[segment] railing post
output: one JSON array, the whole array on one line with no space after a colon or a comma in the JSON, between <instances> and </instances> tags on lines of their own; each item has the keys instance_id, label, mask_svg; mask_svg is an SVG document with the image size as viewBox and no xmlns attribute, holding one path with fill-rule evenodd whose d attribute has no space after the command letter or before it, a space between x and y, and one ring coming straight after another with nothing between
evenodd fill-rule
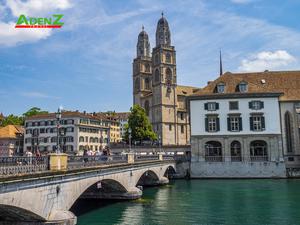
<instances>
[{"instance_id":1,"label":"railing post","mask_svg":"<svg viewBox=\"0 0 300 225\"><path fill-rule=\"evenodd\" d=\"M158 159L161 161L163 161L163 154L159 153L158 154Z\"/></svg>"},{"instance_id":2,"label":"railing post","mask_svg":"<svg viewBox=\"0 0 300 225\"><path fill-rule=\"evenodd\" d=\"M68 155L63 153L52 153L48 155L49 157L49 170L52 171L63 171L67 170Z\"/></svg>"},{"instance_id":3,"label":"railing post","mask_svg":"<svg viewBox=\"0 0 300 225\"><path fill-rule=\"evenodd\" d=\"M127 163L132 164L134 163L135 159L135 154L133 153L127 153Z\"/></svg>"}]
</instances>

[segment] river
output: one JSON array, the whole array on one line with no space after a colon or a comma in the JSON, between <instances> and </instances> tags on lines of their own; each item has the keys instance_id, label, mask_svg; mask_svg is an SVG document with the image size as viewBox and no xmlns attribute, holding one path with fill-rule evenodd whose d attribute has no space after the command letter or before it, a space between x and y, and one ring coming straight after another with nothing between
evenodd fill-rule
<instances>
[{"instance_id":1,"label":"river","mask_svg":"<svg viewBox=\"0 0 300 225\"><path fill-rule=\"evenodd\" d=\"M259 180L177 180L165 186L144 189L143 198L138 200L109 202L102 201L98 202L82 202L76 206L80 208L81 214L78 218L78 225L120 224L127 225L154 225L159 224L173 225L190 224L217 225L221 224L240 225L244 224L249 225L269 225L293 225L300 224L300 180L281 180L261 179Z\"/></svg>"}]
</instances>

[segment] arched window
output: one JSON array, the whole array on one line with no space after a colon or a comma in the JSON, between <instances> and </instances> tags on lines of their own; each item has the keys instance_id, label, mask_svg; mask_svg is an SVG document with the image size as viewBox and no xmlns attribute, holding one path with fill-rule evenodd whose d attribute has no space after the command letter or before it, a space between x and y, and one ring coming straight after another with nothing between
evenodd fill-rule
<instances>
[{"instance_id":1,"label":"arched window","mask_svg":"<svg viewBox=\"0 0 300 225\"><path fill-rule=\"evenodd\" d=\"M241 143L238 141L233 141L231 144L231 161L241 161Z\"/></svg>"},{"instance_id":2,"label":"arched window","mask_svg":"<svg viewBox=\"0 0 300 225\"><path fill-rule=\"evenodd\" d=\"M145 78L145 89L149 90L150 88L150 79L149 78Z\"/></svg>"},{"instance_id":3,"label":"arched window","mask_svg":"<svg viewBox=\"0 0 300 225\"><path fill-rule=\"evenodd\" d=\"M217 84L217 85L214 92L217 93L224 93L225 91L225 84L224 83L221 83Z\"/></svg>"},{"instance_id":4,"label":"arched window","mask_svg":"<svg viewBox=\"0 0 300 225\"><path fill-rule=\"evenodd\" d=\"M89 142L93 143L94 142L94 138L92 137L90 137Z\"/></svg>"},{"instance_id":5,"label":"arched window","mask_svg":"<svg viewBox=\"0 0 300 225\"><path fill-rule=\"evenodd\" d=\"M145 72L150 72L150 66L151 65L147 64L145 66Z\"/></svg>"},{"instance_id":6,"label":"arched window","mask_svg":"<svg viewBox=\"0 0 300 225\"><path fill-rule=\"evenodd\" d=\"M165 55L166 59L166 63L171 63L171 54L170 53L166 53L166 57Z\"/></svg>"},{"instance_id":7,"label":"arched window","mask_svg":"<svg viewBox=\"0 0 300 225\"><path fill-rule=\"evenodd\" d=\"M100 142L99 141L99 140L96 136L94 139L95 144L96 143Z\"/></svg>"},{"instance_id":8,"label":"arched window","mask_svg":"<svg viewBox=\"0 0 300 225\"><path fill-rule=\"evenodd\" d=\"M155 82L159 82L160 80L160 74L158 69L156 69L155 72L154 77L155 75Z\"/></svg>"},{"instance_id":9,"label":"arched window","mask_svg":"<svg viewBox=\"0 0 300 225\"><path fill-rule=\"evenodd\" d=\"M246 92L248 91L248 86L246 82L243 81L239 83L236 88L236 92L243 92L241 93Z\"/></svg>"},{"instance_id":10,"label":"arched window","mask_svg":"<svg viewBox=\"0 0 300 225\"><path fill-rule=\"evenodd\" d=\"M220 142L214 141L208 141L210 142L206 142L205 147L205 157L206 161L216 161L214 162L222 161L222 146Z\"/></svg>"},{"instance_id":11,"label":"arched window","mask_svg":"<svg viewBox=\"0 0 300 225\"><path fill-rule=\"evenodd\" d=\"M267 144L265 141L259 140L255 140L257 141L252 141L250 144L250 157L251 161L268 161Z\"/></svg>"},{"instance_id":12,"label":"arched window","mask_svg":"<svg viewBox=\"0 0 300 225\"><path fill-rule=\"evenodd\" d=\"M135 81L135 90L138 91L139 91L140 87L140 82L139 78L136 78Z\"/></svg>"},{"instance_id":13,"label":"arched window","mask_svg":"<svg viewBox=\"0 0 300 225\"><path fill-rule=\"evenodd\" d=\"M156 65L159 64L159 54L156 54L155 57L155 63Z\"/></svg>"},{"instance_id":14,"label":"arched window","mask_svg":"<svg viewBox=\"0 0 300 225\"><path fill-rule=\"evenodd\" d=\"M293 150L293 132L292 121L292 117L291 113L287 111L284 116L285 122L284 120L285 124L286 141L286 144L287 152L292 152Z\"/></svg>"},{"instance_id":15,"label":"arched window","mask_svg":"<svg viewBox=\"0 0 300 225\"><path fill-rule=\"evenodd\" d=\"M144 108L147 116L149 116L149 102L147 99L144 104Z\"/></svg>"},{"instance_id":16,"label":"arched window","mask_svg":"<svg viewBox=\"0 0 300 225\"><path fill-rule=\"evenodd\" d=\"M169 68L167 68L166 71L166 81L167 85L171 85L172 83L172 70Z\"/></svg>"}]
</instances>

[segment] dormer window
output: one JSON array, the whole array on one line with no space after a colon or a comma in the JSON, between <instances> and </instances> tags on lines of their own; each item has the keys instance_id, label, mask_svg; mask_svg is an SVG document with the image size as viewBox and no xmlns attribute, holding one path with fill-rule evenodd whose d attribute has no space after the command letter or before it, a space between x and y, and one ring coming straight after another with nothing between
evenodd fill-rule
<instances>
[{"instance_id":1,"label":"dormer window","mask_svg":"<svg viewBox=\"0 0 300 225\"><path fill-rule=\"evenodd\" d=\"M224 93L225 91L225 84L224 83L221 83L217 84L215 91L217 93Z\"/></svg>"},{"instance_id":2,"label":"dormer window","mask_svg":"<svg viewBox=\"0 0 300 225\"><path fill-rule=\"evenodd\" d=\"M238 86L238 91L244 93L242 92L247 92L248 90L248 86L246 82L241 82Z\"/></svg>"}]
</instances>

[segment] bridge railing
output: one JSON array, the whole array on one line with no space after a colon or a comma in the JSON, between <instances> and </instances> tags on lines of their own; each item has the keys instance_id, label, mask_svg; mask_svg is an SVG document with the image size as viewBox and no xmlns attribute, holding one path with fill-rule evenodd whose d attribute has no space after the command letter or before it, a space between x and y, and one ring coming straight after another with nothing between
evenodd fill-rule
<instances>
[{"instance_id":1,"label":"bridge railing","mask_svg":"<svg viewBox=\"0 0 300 225\"><path fill-rule=\"evenodd\" d=\"M159 160L159 155L135 155L135 161L139 162L142 161L158 160Z\"/></svg>"},{"instance_id":2,"label":"bridge railing","mask_svg":"<svg viewBox=\"0 0 300 225\"><path fill-rule=\"evenodd\" d=\"M33 173L40 172L48 170L48 166L49 162L48 160L48 156L42 156L38 157L0 157L0 176L5 176L23 174Z\"/></svg>"},{"instance_id":3,"label":"bridge railing","mask_svg":"<svg viewBox=\"0 0 300 225\"><path fill-rule=\"evenodd\" d=\"M68 164L67 168L70 169L74 169L86 167L90 167L95 166L108 164L125 163L127 162L127 158L126 155L119 155L103 156L105 155L97 156L70 156L72 155L68 156Z\"/></svg>"}]
</instances>

